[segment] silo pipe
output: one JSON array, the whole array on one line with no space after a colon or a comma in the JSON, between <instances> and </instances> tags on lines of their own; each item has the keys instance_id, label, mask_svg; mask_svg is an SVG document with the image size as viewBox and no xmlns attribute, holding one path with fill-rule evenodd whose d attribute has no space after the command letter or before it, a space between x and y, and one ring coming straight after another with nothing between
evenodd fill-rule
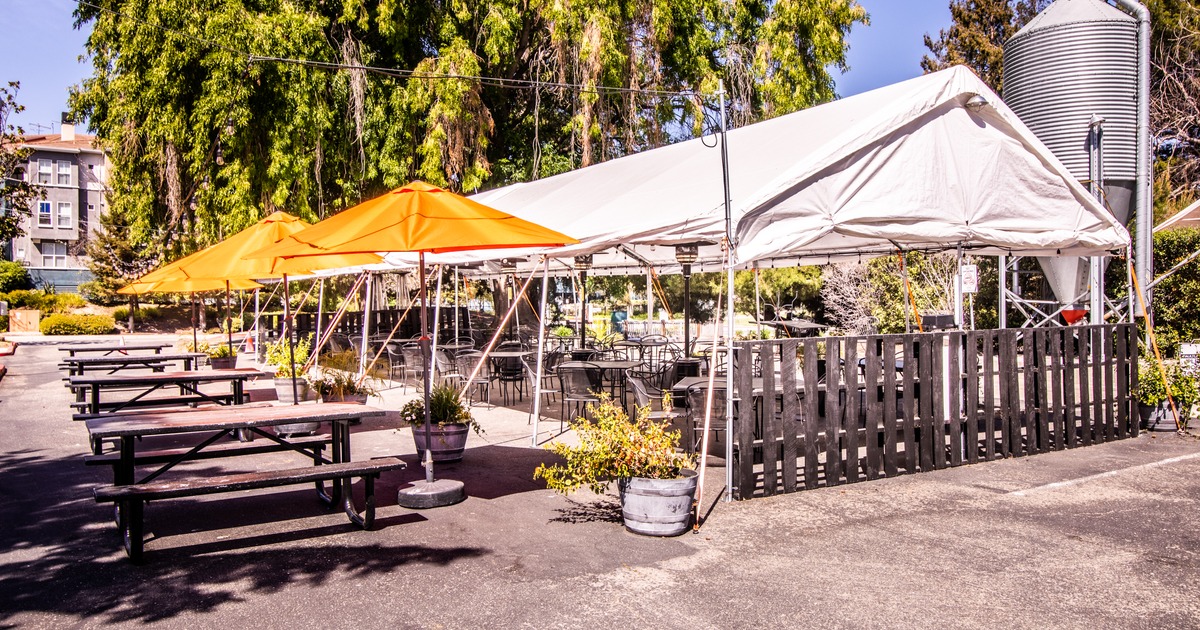
<instances>
[{"instance_id":1,"label":"silo pipe","mask_svg":"<svg viewBox=\"0 0 1200 630\"><path fill-rule=\"evenodd\" d=\"M1114 0L1117 6L1133 15L1138 20L1138 57L1139 71L1136 96L1137 119L1136 138L1136 231L1135 266L1137 275L1145 283L1153 279L1152 186L1149 139L1150 116L1150 12L1144 5L1134 0ZM1148 290L1144 297L1147 310L1151 308L1151 297Z\"/></svg>"}]
</instances>

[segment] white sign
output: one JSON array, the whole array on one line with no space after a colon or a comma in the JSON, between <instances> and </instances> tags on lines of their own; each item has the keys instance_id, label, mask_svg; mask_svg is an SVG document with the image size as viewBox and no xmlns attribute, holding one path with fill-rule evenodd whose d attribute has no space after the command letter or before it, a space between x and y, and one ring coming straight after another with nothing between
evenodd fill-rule
<instances>
[{"instance_id":1,"label":"white sign","mask_svg":"<svg viewBox=\"0 0 1200 630\"><path fill-rule=\"evenodd\" d=\"M974 293L978 291L978 270L975 264L961 266L962 287L963 293Z\"/></svg>"}]
</instances>

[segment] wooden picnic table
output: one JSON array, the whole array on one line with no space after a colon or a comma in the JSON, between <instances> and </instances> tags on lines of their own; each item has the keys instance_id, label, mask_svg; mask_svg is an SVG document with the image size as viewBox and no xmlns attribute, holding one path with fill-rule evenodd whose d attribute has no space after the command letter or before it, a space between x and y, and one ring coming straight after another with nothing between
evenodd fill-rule
<instances>
[{"instance_id":1,"label":"wooden picnic table","mask_svg":"<svg viewBox=\"0 0 1200 630\"><path fill-rule=\"evenodd\" d=\"M116 343L83 343L58 346L58 350L66 352L71 358L80 353L95 353L100 352L106 355L123 354L133 351L140 351L149 350L158 355L165 348L171 347L173 344L156 342L135 342L122 344Z\"/></svg>"},{"instance_id":2,"label":"wooden picnic table","mask_svg":"<svg viewBox=\"0 0 1200 630\"><path fill-rule=\"evenodd\" d=\"M69 376L81 375L90 371L100 371L107 370L108 375L123 370L143 368L157 368L160 372L162 365L177 361L182 363L184 371L191 371L199 358L207 356L205 353L187 352L179 353L165 353L122 355L85 356L69 356L64 358L62 362L67 368Z\"/></svg>"},{"instance_id":3,"label":"wooden picnic table","mask_svg":"<svg viewBox=\"0 0 1200 630\"><path fill-rule=\"evenodd\" d=\"M84 408L87 415L118 412L125 409L147 407L192 405L198 403L213 403L221 405L234 405L243 403L245 381L270 375L249 367L224 370L183 371L136 374L86 374L68 377L70 386L84 388L86 400L72 405ZM231 386L231 394L207 394L199 390L200 384L226 382ZM103 400L105 395L120 390L133 390L138 392L133 398L122 400ZM179 396L148 398L150 394L167 387L179 387Z\"/></svg>"},{"instance_id":4,"label":"wooden picnic table","mask_svg":"<svg viewBox=\"0 0 1200 630\"><path fill-rule=\"evenodd\" d=\"M119 440L118 452L89 456L87 463L113 466L113 485L94 490L96 501L117 503L117 523L124 536L127 554L136 562L143 552L142 513L145 501L315 482L319 496L328 503L340 505L354 523L369 529L374 513L373 480L382 471L405 467L403 462L394 457L352 462L350 444L350 424L363 418L382 416L384 411L365 405L345 403L322 403L289 406L213 408L214 409L120 414L87 421L87 428L92 441ZM240 456L291 450L311 460L311 464L302 468L189 477L157 480L183 462L220 456ZM211 435L192 448L167 454L136 451L142 437L205 432ZM322 441L287 439L263 429L280 425L310 422L330 424L330 454L326 458ZM270 440L268 445L218 445L220 439L248 430ZM354 476L367 480L366 509L361 516L353 504L351 485ZM138 478L137 467L162 464ZM324 492L325 480L333 482L331 493Z\"/></svg>"}]
</instances>

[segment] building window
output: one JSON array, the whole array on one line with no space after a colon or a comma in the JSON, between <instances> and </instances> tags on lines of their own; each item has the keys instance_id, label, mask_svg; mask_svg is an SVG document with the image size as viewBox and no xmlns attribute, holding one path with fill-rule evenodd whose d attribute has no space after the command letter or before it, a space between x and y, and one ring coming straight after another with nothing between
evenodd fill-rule
<instances>
[{"instance_id":1,"label":"building window","mask_svg":"<svg viewBox=\"0 0 1200 630\"><path fill-rule=\"evenodd\" d=\"M38 203L38 227L53 227L53 219L51 203L47 201L42 201Z\"/></svg>"},{"instance_id":2,"label":"building window","mask_svg":"<svg viewBox=\"0 0 1200 630\"><path fill-rule=\"evenodd\" d=\"M64 268L67 266L67 245L65 242L53 241L43 241L40 245L43 267Z\"/></svg>"},{"instance_id":3,"label":"building window","mask_svg":"<svg viewBox=\"0 0 1200 630\"><path fill-rule=\"evenodd\" d=\"M47 159L38 159L38 172L37 183L47 185L52 183L52 161Z\"/></svg>"},{"instance_id":4,"label":"building window","mask_svg":"<svg viewBox=\"0 0 1200 630\"><path fill-rule=\"evenodd\" d=\"M72 182L71 177L71 163L68 161L57 161L57 184L66 186L70 186Z\"/></svg>"},{"instance_id":5,"label":"building window","mask_svg":"<svg viewBox=\"0 0 1200 630\"><path fill-rule=\"evenodd\" d=\"M70 228L72 225L72 204L69 202L58 202L57 227L64 228Z\"/></svg>"},{"instance_id":6,"label":"building window","mask_svg":"<svg viewBox=\"0 0 1200 630\"><path fill-rule=\"evenodd\" d=\"M85 217L81 217L81 220L92 221L95 216L95 204L87 204L87 214Z\"/></svg>"}]
</instances>

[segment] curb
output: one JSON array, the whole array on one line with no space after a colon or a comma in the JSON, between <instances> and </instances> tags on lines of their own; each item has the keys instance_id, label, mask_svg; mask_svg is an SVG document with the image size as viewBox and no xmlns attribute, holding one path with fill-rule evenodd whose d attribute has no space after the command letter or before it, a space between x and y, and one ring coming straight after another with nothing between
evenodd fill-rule
<instances>
[{"instance_id":1,"label":"curb","mask_svg":"<svg viewBox=\"0 0 1200 630\"><path fill-rule=\"evenodd\" d=\"M0 356L10 356L15 354L16 349L19 345L19 342L12 341L9 349L5 350L0 350Z\"/></svg>"},{"instance_id":2,"label":"curb","mask_svg":"<svg viewBox=\"0 0 1200 630\"><path fill-rule=\"evenodd\" d=\"M0 364L0 381L2 381L7 372L7 367L2 364Z\"/></svg>"}]
</instances>

